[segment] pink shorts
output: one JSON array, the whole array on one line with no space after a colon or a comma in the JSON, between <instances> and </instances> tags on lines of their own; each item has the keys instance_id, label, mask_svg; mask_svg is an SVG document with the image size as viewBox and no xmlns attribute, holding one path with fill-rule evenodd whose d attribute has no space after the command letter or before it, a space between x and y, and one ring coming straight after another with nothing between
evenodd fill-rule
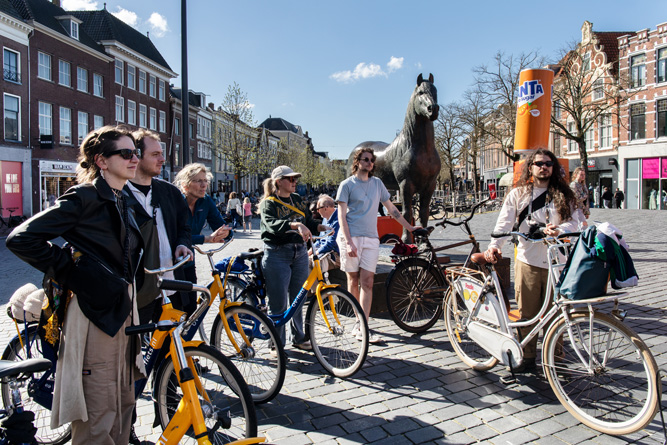
<instances>
[{"instance_id":1,"label":"pink shorts","mask_svg":"<svg viewBox=\"0 0 667 445\"><path fill-rule=\"evenodd\" d=\"M371 272L375 273L379 257L379 239L367 237L352 237L352 241L357 249L357 257L351 257L348 255L347 244L344 237L339 237L337 241L339 247L340 253L341 270L345 272L358 272L360 268Z\"/></svg>"}]
</instances>

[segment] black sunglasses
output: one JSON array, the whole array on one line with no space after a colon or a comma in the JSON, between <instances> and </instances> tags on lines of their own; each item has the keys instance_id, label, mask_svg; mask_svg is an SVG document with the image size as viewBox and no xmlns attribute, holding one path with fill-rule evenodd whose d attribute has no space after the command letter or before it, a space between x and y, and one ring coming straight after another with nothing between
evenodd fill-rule
<instances>
[{"instance_id":1,"label":"black sunglasses","mask_svg":"<svg viewBox=\"0 0 667 445\"><path fill-rule=\"evenodd\" d=\"M368 162L370 163L374 163L374 160L371 158L360 158L360 161Z\"/></svg>"},{"instance_id":2,"label":"black sunglasses","mask_svg":"<svg viewBox=\"0 0 667 445\"><path fill-rule=\"evenodd\" d=\"M121 156L123 159L128 160L132 159L136 154L137 158L141 158L141 150L139 149L119 149L117 150L111 151L103 155L107 158L117 154Z\"/></svg>"},{"instance_id":3,"label":"black sunglasses","mask_svg":"<svg viewBox=\"0 0 667 445\"><path fill-rule=\"evenodd\" d=\"M543 166L549 167L553 167L554 163L553 161L535 161L537 162L533 162L533 165L539 167L537 168L541 168Z\"/></svg>"}]
</instances>

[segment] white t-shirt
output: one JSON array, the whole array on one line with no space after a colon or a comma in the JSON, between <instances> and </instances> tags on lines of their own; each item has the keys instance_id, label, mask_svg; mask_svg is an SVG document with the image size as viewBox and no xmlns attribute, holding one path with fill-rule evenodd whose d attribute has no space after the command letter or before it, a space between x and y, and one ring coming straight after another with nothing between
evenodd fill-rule
<instances>
[{"instance_id":1,"label":"white t-shirt","mask_svg":"<svg viewBox=\"0 0 667 445\"><path fill-rule=\"evenodd\" d=\"M366 181L362 181L355 176L351 176L343 181L340 185L337 192L336 201L347 203L347 215L339 215L339 218L346 217L349 230L352 237L363 237L378 238L377 227L377 215L380 202L384 202L390 199L390 195L385 186L380 179L372 176Z\"/></svg>"}]
</instances>

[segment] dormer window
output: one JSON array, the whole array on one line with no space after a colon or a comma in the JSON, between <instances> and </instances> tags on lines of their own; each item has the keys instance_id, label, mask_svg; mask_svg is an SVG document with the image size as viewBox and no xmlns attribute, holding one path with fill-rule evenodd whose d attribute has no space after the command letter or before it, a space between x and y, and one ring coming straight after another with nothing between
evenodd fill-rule
<instances>
[{"instance_id":1,"label":"dormer window","mask_svg":"<svg viewBox=\"0 0 667 445\"><path fill-rule=\"evenodd\" d=\"M79 25L83 22L75 17L70 15L62 16L56 17L56 19L59 20L64 29L69 35L72 39L79 40L80 33L79 32Z\"/></svg>"},{"instance_id":2,"label":"dormer window","mask_svg":"<svg viewBox=\"0 0 667 445\"><path fill-rule=\"evenodd\" d=\"M73 21L70 22L71 26L70 35L73 39L79 40L79 24Z\"/></svg>"}]
</instances>

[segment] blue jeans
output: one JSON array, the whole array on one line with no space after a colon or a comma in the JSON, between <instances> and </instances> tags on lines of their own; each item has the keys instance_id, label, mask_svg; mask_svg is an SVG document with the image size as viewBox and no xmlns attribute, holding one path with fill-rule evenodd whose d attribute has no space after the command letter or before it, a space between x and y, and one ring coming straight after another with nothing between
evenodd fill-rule
<instances>
[{"instance_id":1,"label":"blue jeans","mask_svg":"<svg viewBox=\"0 0 667 445\"><path fill-rule=\"evenodd\" d=\"M304 243L297 244L293 243L282 245L269 244L265 243L262 264L266 285L269 310L270 314L281 314L285 312L294 299L298 293L309 274L308 257ZM290 339L292 344L302 343L305 338L303 323L302 308L299 308L290 321ZM285 345L285 326L278 327L278 332L281 342Z\"/></svg>"}]
</instances>

